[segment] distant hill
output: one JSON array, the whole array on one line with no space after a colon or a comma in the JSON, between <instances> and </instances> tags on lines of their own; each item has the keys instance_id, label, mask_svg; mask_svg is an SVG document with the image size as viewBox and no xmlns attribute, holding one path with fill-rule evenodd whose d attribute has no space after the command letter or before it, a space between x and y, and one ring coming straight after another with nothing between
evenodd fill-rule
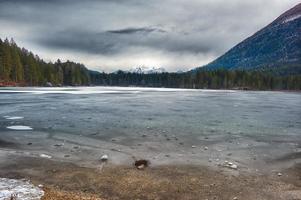
<instances>
[{"instance_id":1,"label":"distant hill","mask_svg":"<svg viewBox=\"0 0 301 200\"><path fill-rule=\"evenodd\" d=\"M270 24L250 37L240 43L231 49L226 53L212 62L205 66L205 69L221 69L221 68L233 70L245 70L254 69L275 71L279 74L301 74L301 3L283 14Z\"/></svg>"}]
</instances>

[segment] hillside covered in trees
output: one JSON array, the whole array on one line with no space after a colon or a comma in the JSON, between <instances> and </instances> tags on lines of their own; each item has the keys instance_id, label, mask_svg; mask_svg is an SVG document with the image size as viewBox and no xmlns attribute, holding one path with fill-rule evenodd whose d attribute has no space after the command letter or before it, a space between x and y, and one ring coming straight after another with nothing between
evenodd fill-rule
<instances>
[{"instance_id":1,"label":"hillside covered in trees","mask_svg":"<svg viewBox=\"0 0 301 200\"><path fill-rule=\"evenodd\" d=\"M59 60L54 63L47 63L41 59L36 55L24 48L19 48L16 44L12 38L10 41L6 38L3 42L0 38L0 84L5 85L35 86L42 86L50 83L57 86L64 85L87 85L90 83L89 76L89 72L84 65L68 61L63 63Z\"/></svg>"},{"instance_id":2,"label":"hillside covered in trees","mask_svg":"<svg viewBox=\"0 0 301 200\"><path fill-rule=\"evenodd\" d=\"M64 62L58 61L54 63L47 63L31 52L23 48L19 48L13 40L0 40L0 86L80 86L91 85L114 86L130 86L153 87L185 88L208 89L241 89L264 90L301 90L301 75L283 75L274 72L278 70L264 70L266 69L244 71L226 70L222 69L216 70L207 70L201 69L183 73L155 73L151 74L133 73L119 71L115 73L101 73L94 71L89 71L84 65L68 61Z\"/></svg>"}]
</instances>

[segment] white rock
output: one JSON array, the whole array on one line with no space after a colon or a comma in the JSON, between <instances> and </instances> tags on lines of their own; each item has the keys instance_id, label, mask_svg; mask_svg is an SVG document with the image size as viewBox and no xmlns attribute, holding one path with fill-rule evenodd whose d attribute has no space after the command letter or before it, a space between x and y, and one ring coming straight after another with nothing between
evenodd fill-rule
<instances>
[{"instance_id":1,"label":"white rock","mask_svg":"<svg viewBox=\"0 0 301 200\"><path fill-rule=\"evenodd\" d=\"M102 156L101 156L100 160L103 161L107 161L108 159L108 155L104 155Z\"/></svg>"},{"instance_id":2,"label":"white rock","mask_svg":"<svg viewBox=\"0 0 301 200\"><path fill-rule=\"evenodd\" d=\"M40 157L45 158L51 159L52 157L52 156L45 154L40 154Z\"/></svg>"},{"instance_id":3,"label":"white rock","mask_svg":"<svg viewBox=\"0 0 301 200\"><path fill-rule=\"evenodd\" d=\"M231 167L230 168L234 169L238 169L238 166L234 164L233 164L229 166Z\"/></svg>"},{"instance_id":4,"label":"white rock","mask_svg":"<svg viewBox=\"0 0 301 200\"><path fill-rule=\"evenodd\" d=\"M197 147L193 145L192 148L196 148Z\"/></svg>"},{"instance_id":5,"label":"white rock","mask_svg":"<svg viewBox=\"0 0 301 200\"><path fill-rule=\"evenodd\" d=\"M279 173L276 175L281 176L282 176L282 173Z\"/></svg>"},{"instance_id":6,"label":"white rock","mask_svg":"<svg viewBox=\"0 0 301 200\"><path fill-rule=\"evenodd\" d=\"M208 147L204 147L205 150L208 150Z\"/></svg>"}]
</instances>

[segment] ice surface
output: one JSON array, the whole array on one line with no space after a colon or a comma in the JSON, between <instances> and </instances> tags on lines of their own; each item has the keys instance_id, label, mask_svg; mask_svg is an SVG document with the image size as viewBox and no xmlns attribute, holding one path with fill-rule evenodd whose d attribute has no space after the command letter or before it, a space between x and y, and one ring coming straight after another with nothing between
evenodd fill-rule
<instances>
[{"instance_id":1,"label":"ice surface","mask_svg":"<svg viewBox=\"0 0 301 200\"><path fill-rule=\"evenodd\" d=\"M266 159L276 159L297 151L301 143L301 93L293 92L239 91L221 90L189 90L156 88L84 87L77 87L73 88L24 88L0 89L1 116L25 116L26 120L21 124L17 121L9 121L0 116L0 139L11 143L32 144L27 146L33 155L40 157L40 154L52 155L52 159L63 158L80 164L93 163L105 154L109 156L109 162L120 164L125 164L132 161L132 156L148 159L153 165L174 163L187 164L207 164L209 159L213 165L229 160L233 161L239 166L239 170L244 169L245 165L252 166L256 169L261 168ZM34 128L35 132L7 131L7 127L14 125L29 125ZM33 93L27 91L39 91L51 93ZM25 93L15 92L16 90L29 92ZM66 145L58 147L62 142ZM56 93L58 91L66 93Z\"/></svg>"},{"instance_id":2,"label":"ice surface","mask_svg":"<svg viewBox=\"0 0 301 200\"><path fill-rule=\"evenodd\" d=\"M16 199L25 200L40 200L41 198L44 194L43 190L37 187L26 181L12 179L0 178L0 200L7 200L11 199L12 195L16 197Z\"/></svg>"}]
</instances>

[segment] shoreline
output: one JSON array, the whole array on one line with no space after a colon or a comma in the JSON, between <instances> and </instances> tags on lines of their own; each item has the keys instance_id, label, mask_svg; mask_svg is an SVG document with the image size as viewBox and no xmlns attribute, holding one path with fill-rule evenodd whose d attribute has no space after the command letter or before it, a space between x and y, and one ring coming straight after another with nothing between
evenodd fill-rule
<instances>
[{"instance_id":1,"label":"shoreline","mask_svg":"<svg viewBox=\"0 0 301 200\"><path fill-rule=\"evenodd\" d=\"M46 192L42 200L62 199L99 199L103 200L118 199L207 199L242 199L246 200L250 199L301 199L301 165L297 164L292 168L286 170L281 177L276 174L261 175L244 172L232 173L228 173L220 169L215 170L207 167L194 165L169 165L150 167L143 170L137 170L134 166L115 165L107 164L100 170L96 168L81 167L76 164L41 158L23 157L18 157L14 159L8 158L6 164L0 164L0 177L18 179L24 178L30 180L35 185L43 185L42 189Z\"/></svg>"},{"instance_id":2,"label":"shoreline","mask_svg":"<svg viewBox=\"0 0 301 200\"><path fill-rule=\"evenodd\" d=\"M142 86L132 86L134 85L126 86L121 86L115 85L117 86L103 85L91 85L73 86L69 85L61 86L51 86L53 87L45 86L13 86L7 85L9 86L0 86L0 90L4 88L46 88L51 89L70 88L88 88L86 87L94 88L98 87L105 88L128 88L156 89L166 89L185 90L192 90L190 91L198 90L205 90L212 91L210 90L225 91L239 91L258 92L284 92L301 93L301 90L265 90L255 89L235 88L190 88L166 87L162 87Z\"/></svg>"}]
</instances>

